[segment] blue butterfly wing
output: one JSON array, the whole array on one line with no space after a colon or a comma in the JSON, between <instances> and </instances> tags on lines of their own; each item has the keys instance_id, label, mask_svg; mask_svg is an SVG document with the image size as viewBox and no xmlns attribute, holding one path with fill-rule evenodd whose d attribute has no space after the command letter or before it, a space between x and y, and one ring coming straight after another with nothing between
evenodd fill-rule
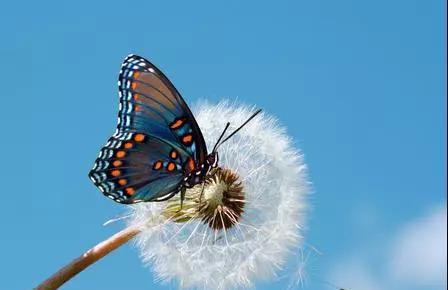
<instances>
[{"instance_id":1,"label":"blue butterfly wing","mask_svg":"<svg viewBox=\"0 0 448 290\"><path fill-rule=\"evenodd\" d=\"M140 130L149 134L161 137L174 143L178 143L194 157L198 164L203 164L207 155L207 151L204 139L197 123L192 113L180 94L166 76L154 65L145 59L135 55L130 55L125 60L121 69L118 83L119 87L120 103L119 122L117 130L126 132ZM181 137L188 136L188 133L192 135L192 142L183 142Z\"/></svg>"},{"instance_id":2,"label":"blue butterfly wing","mask_svg":"<svg viewBox=\"0 0 448 290\"><path fill-rule=\"evenodd\" d=\"M121 203L133 203L143 201L154 201L168 198L179 191L185 176L190 172L205 162L207 154L205 142L196 121L187 105L173 85L163 73L147 60L135 55L129 55L123 63L118 80L120 102L119 115L116 133L111 137L101 151L89 176L96 186L107 196Z\"/></svg>"}]
</instances>

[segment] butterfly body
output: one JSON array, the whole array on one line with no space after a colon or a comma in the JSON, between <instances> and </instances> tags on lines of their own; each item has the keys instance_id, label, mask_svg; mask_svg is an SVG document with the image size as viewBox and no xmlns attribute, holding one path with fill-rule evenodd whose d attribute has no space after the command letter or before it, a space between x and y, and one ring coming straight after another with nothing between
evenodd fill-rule
<instances>
[{"instance_id":1,"label":"butterfly body","mask_svg":"<svg viewBox=\"0 0 448 290\"><path fill-rule=\"evenodd\" d=\"M158 201L165 200L186 188L190 188L203 181L209 170L217 166L218 156L216 151L208 154L205 142L196 120L180 94L164 74L151 63L143 58L135 55L129 55L124 61L120 72L118 84L120 101L117 130L101 150L89 175L94 184L108 197L120 203L133 203L145 201Z\"/></svg>"},{"instance_id":2,"label":"butterfly body","mask_svg":"<svg viewBox=\"0 0 448 290\"><path fill-rule=\"evenodd\" d=\"M183 184L186 188L190 188L196 186L194 185L201 183L204 179L208 172L209 173L211 169L216 168L218 165L218 153L216 152L211 152L207 157L204 164L203 164L197 169L189 173L184 179L184 184Z\"/></svg>"}]
</instances>

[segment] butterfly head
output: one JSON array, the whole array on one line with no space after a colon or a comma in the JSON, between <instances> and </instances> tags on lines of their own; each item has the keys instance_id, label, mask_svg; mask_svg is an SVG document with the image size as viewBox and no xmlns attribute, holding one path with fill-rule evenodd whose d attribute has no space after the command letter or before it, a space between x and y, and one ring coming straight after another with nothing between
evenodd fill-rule
<instances>
[{"instance_id":1,"label":"butterfly head","mask_svg":"<svg viewBox=\"0 0 448 290\"><path fill-rule=\"evenodd\" d=\"M218 152L216 151L214 151L208 155L207 158L207 162L209 169L212 169L217 167L219 159Z\"/></svg>"}]
</instances>

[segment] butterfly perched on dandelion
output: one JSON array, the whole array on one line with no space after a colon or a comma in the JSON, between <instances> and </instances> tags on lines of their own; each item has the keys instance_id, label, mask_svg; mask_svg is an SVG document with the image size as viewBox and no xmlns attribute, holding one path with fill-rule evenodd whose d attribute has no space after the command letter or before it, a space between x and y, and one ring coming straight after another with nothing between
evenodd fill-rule
<instances>
[{"instance_id":1,"label":"butterfly perched on dandelion","mask_svg":"<svg viewBox=\"0 0 448 290\"><path fill-rule=\"evenodd\" d=\"M200 129L192 113L178 91L165 75L154 65L142 57L135 55L129 55L124 61L121 68L118 82L120 102L117 130L101 150L89 175L94 184L108 197L119 203L129 204L146 201L163 201L169 199L180 192L182 202L187 188L191 188L198 184L203 183L207 174L218 165L218 147L231 137L261 111L256 111L250 118L223 140L224 134L229 126L228 122L210 154L207 153L207 147Z\"/></svg>"}]
</instances>

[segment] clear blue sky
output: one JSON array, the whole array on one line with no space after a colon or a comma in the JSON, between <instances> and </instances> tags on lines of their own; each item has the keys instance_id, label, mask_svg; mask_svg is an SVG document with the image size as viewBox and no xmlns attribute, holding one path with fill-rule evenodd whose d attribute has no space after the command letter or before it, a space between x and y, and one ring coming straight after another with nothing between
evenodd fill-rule
<instances>
[{"instance_id":1,"label":"clear blue sky","mask_svg":"<svg viewBox=\"0 0 448 290\"><path fill-rule=\"evenodd\" d=\"M0 243L0 290L29 289L87 248L118 230L123 225L101 226L105 221L123 212L123 207L104 198L88 179L87 174L100 147L115 128L118 105L116 81L121 62L128 53L140 54L161 66L191 105L201 98L217 101L225 97L237 97L245 103L254 104L277 116L304 152L314 186L307 242L323 252L323 256L313 255L308 282L303 289L330 289L322 280L334 281L334 270L354 260L365 266L364 273L379 283L387 283L388 248L404 226L445 204L446 175L445 6L444 1L395 0L359 1L224 1L212 3L208 1L105 1L49 1L4 2L0 11L1 106L2 198L0 220L2 232ZM69 282L64 289L174 289L154 282L149 270L142 266L135 247L125 246ZM261 289L285 289L288 280L281 280L256 285ZM360 276L347 270L348 275L346 286ZM407 289L435 289L425 285Z\"/></svg>"}]
</instances>

